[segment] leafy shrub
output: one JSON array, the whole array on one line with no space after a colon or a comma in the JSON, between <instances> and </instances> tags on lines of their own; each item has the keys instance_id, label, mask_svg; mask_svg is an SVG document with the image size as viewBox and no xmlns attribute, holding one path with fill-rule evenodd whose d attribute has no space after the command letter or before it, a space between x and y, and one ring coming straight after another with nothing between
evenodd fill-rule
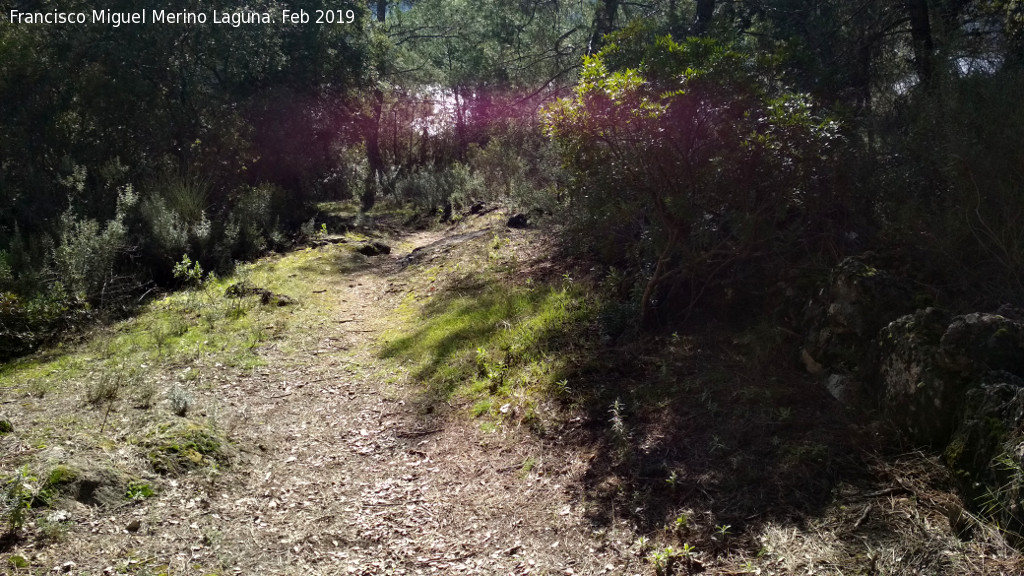
<instances>
[{"instance_id":1,"label":"leafy shrub","mask_svg":"<svg viewBox=\"0 0 1024 576\"><path fill-rule=\"evenodd\" d=\"M175 386L170 391L168 395L172 412L179 417L185 417L192 408L195 402L193 397L185 390L179 387Z\"/></svg>"},{"instance_id":2,"label":"leafy shrub","mask_svg":"<svg viewBox=\"0 0 1024 576\"><path fill-rule=\"evenodd\" d=\"M540 127L532 123L512 122L498 130L488 141L485 146L471 148L468 163L481 179L483 196L474 199L481 200L497 200L509 202L514 210L525 212L538 208L548 212L554 211L557 201L555 190L562 181L561 162L553 143L545 137Z\"/></svg>"},{"instance_id":3,"label":"leafy shrub","mask_svg":"<svg viewBox=\"0 0 1024 576\"><path fill-rule=\"evenodd\" d=\"M193 175L177 173L166 175L153 183L151 192L141 204L141 214L144 225L140 235L148 251L150 260L168 267L175 262L179 254L186 253L206 255L212 238L213 226L208 214L209 184Z\"/></svg>"},{"instance_id":4,"label":"leafy shrub","mask_svg":"<svg viewBox=\"0 0 1024 576\"><path fill-rule=\"evenodd\" d=\"M7 251L4 250L0 250L0 290L9 290L13 286L14 280L14 276L10 261L10 257Z\"/></svg>"},{"instance_id":5,"label":"leafy shrub","mask_svg":"<svg viewBox=\"0 0 1024 576\"><path fill-rule=\"evenodd\" d=\"M48 291L26 299L11 293L0 293L0 361L4 361L29 352L41 344L50 340L65 327L84 321L91 314L88 304L77 297L68 295L61 284L57 283Z\"/></svg>"},{"instance_id":6,"label":"leafy shrub","mask_svg":"<svg viewBox=\"0 0 1024 576\"><path fill-rule=\"evenodd\" d=\"M886 231L886 238L911 257L926 283L953 287L958 293L953 297L968 301L971 307L992 307L1017 300L1024 289L1024 203L1020 197L1024 184L1024 166L1019 147L1008 143L1018 142L1024 127L1024 113L1019 104L1024 85L1024 73L1010 69L993 75L977 75L947 79L941 87L908 104L909 129L894 146L890 161L878 165L880 195L876 202L878 219Z\"/></svg>"},{"instance_id":7,"label":"leafy shrub","mask_svg":"<svg viewBox=\"0 0 1024 576\"><path fill-rule=\"evenodd\" d=\"M198 286L202 281L204 272L199 262L193 262L186 253L180 262L174 265L172 272L175 278L184 284L190 286Z\"/></svg>"},{"instance_id":8,"label":"leafy shrub","mask_svg":"<svg viewBox=\"0 0 1024 576\"><path fill-rule=\"evenodd\" d=\"M12 476L5 478L0 493L0 513L7 524L10 532L15 532L23 527L28 519L28 515L39 493L38 480L29 471L27 467L23 467L15 472Z\"/></svg>"},{"instance_id":9,"label":"leafy shrub","mask_svg":"<svg viewBox=\"0 0 1024 576\"><path fill-rule=\"evenodd\" d=\"M129 482L125 494L126 499L134 501L142 501L155 495L155 491L151 485L144 481L139 480Z\"/></svg>"},{"instance_id":10,"label":"leafy shrub","mask_svg":"<svg viewBox=\"0 0 1024 576\"><path fill-rule=\"evenodd\" d=\"M78 219L69 210L61 218L61 233L57 244L52 254L52 266L58 280L73 293L82 294L91 299L99 297L115 280L115 266L126 245L126 229L119 219L112 220L101 226L97 221L89 219Z\"/></svg>"},{"instance_id":11,"label":"leafy shrub","mask_svg":"<svg viewBox=\"0 0 1024 576\"><path fill-rule=\"evenodd\" d=\"M230 247L230 252L235 260L245 260L257 257L262 254L273 240L278 227L276 214L283 209L280 189L267 184L259 186L242 188L228 216L224 234L226 245Z\"/></svg>"},{"instance_id":12,"label":"leafy shrub","mask_svg":"<svg viewBox=\"0 0 1024 576\"><path fill-rule=\"evenodd\" d=\"M548 134L557 143L570 176L570 202L582 233L594 234L599 254L611 264L624 263L645 286L639 313L644 324L692 310L699 299L715 294L722 302L775 285L792 262L824 242L837 229L833 215L843 213L843 203L836 196L830 169L843 143L839 124L818 112L808 96L785 91L767 79L775 76L757 59L710 40L690 39L680 44L663 36L637 54L635 45L610 43L600 54L587 58L574 96L548 107L544 117ZM630 62L634 67L612 68L609 63ZM750 298L739 307L747 309L756 298Z\"/></svg>"},{"instance_id":13,"label":"leafy shrub","mask_svg":"<svg viewBox=\"0 0 1024 576\"><path fill-rule=\"evenodd\" d=\"M474 172L468 165L457 162L445 167L421 167L396 182L396 192L399 197L421 207L428 213L441 212L443 220L450 216L451 211L460 209L469 205L473 200L484 197L485 187L480 175Z\"/></svg>"}]
</instances>

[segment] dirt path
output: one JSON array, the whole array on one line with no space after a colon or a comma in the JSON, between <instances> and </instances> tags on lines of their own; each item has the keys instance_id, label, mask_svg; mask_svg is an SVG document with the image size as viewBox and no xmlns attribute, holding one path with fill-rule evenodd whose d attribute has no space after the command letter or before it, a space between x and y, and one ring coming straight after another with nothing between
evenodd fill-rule
<instances>
[{"instance_id":1,"label":"dirt path","mask_svg":"<svg viewBox=\"0 0 1024 576\"><path fill-rule=\"evenodd\" d=\"M374 259L371 267L339 278L337 284L347 288L329 293L334 317L263 349L266 366L245 377L226 370L207 394L221 406L238 453L229 469L214 475L191 474L174 480L154 498L91 522L89 528L100 540L75 536L52 555L55 567L70 559L80 573L255 574L631 574L645 571L638 557L629 550L634 537L628 528L595 531L587 521L580 483L591 456L555 443L547 445L528 433L509 428L487 433L463 417L438 417L418 413L410 391L394 384L400 379L400 367L376 357L377 340L400 297L387 289L407 252ZM443 240L436 233L406 237L404 245L423 246Z\"/></svg>"},{"instance_id":2,"label":"dirt path","mask_svg":"<svg viewBox=\"0 0 1024 576\"><path fill-rule=\"evenodd\" d=\"M538 287L532 294L562 294L543 279L571 278L548 259L546 238L478 219L471 229L416 233L395 238L390 256L364 257L351 248L356 234L241 267L235 276L157 299L129 320L97 329L89 337L0 368L0 417L13 421L13 432L0 435L0 505L12 529L0 539L0 576L59 573L97 576L419 574L645 574L716 574L1020 574L1020 556L993 530L978 522L968 540L955 533L950 511L960 509L941 464L923 454L885 458L861 452L852 442L871 430L851 426L818 386L794 369L762 375L760 365L735 359L746 348L730 340L672 335L666 348L600 350L609 356L572 375L572 386L595 394L585 404L533 405L545 419L534 432L518 426L516 396L505 396L479 411L477 396L438 393L439 376L421 368L457 361L458 386L494 385L485 353L503 346L514 324L526 324L524 312L493 305L518 292L498 290L507 279ZM551 356L570 358L571 335L550 345ZM16 527L10 503L31 504ZM467 382L479 367L484 355L487 380ZM191 398L187 411L175 408L175 397ZM475 348L477 367L464 364Z\"/></svg>"}]
</instances>

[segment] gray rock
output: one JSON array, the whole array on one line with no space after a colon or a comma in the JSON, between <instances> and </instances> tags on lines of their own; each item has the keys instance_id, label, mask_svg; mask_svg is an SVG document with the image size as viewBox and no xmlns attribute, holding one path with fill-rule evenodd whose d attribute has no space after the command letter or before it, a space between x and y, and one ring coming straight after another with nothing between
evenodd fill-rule
<instances>
[{"instance_id":1,"label":"gray rock","mask_svg":"<svg viewBox=\"0 0 1024 576\"><path fill-rule=\"evenodd\" d=\"M361 254L368 256L374 256L390 254L391 252L391 247L383 242L377 241L371 241L359 245L356 250Z\"/></svg>"},{"instance_id":2,"label":"gray rock","mask_svg":"<svg viewBox=\"0 0 1024 576\"><path fill-rule=\"evenodd\" d=\"M834 269L828 283L808 305L805 310L805 323L808 327L808 336L803 350L805 365L809 356L828 373L866 375L870 372L871 342L880 329L896 318L913 310L913 298L908 286L890 274L869 265L861 259L852 257L844 260Z\"/></svg>"},{"instance_id":3,"label":"gray rock","mask_svg":"<svg viewBox=\"0 0 1024 576\"><path fill-rule=\"evenodd\" d=\"M854 378L848 375L836 374L831 374L825 380L825 385L830 394L837 400L846 406L853 407L859 405L861 401L862 391L860 383Z\"/></svg>"},{"instance_id":4,"label":"gray rock","mask_svg":"<svg viewBox=\"0 0 1024 576\"><path fill-rule=\"evenodd\" d=\"M46 521L50 523L60 523L70 521L72 517L69 511L63 510L51 510L46 516Z\"/></svg>"},{"instance_id":5,"label":"gray rock","mask_svg":"<svg viewBox=\"0 0 1024 576\"><path fill-rule=\"evenodd\" d=\"M994 371L1003 371L1011 375L1024 375L1024 324L999 315L976 313L951 318L933 307L896 319L878 334L878 353L877 394L887 415L916 441L934 445L944 445L956 427L959 408L963 403L966 394Z\"/></svg>"},{"instance_id":6,"label":"gray rock","mask_svg":"<svg viewBox=\"0 0 1024 576\"><path fill-rule=\"evenodd\" d=\"M1021 509L1022 488L1024 483L1024 433L1020 430L1024 422L1024 379L1004 371L991 371L979 377L965 395L963 417L952 439L944 451L944 460L956 479L967 502L996 520L1003 526L1012 526L1018 533L1024 526L1024 513Z\"/></svg>"},{"instance_id":7,"label":"gray rock","mask_svg":"<svg viewBox=\"0 0 1024 576\"><path fill-rule=\"evenodd\" d=\"M943 354L942 361L947 369L971 377L990 370L1003 370L1020 375L1024 375L1024 324L996 314L973 313L954 318L940 341Z\"/></svg>"},{"instance_id":8,"label":"gray rock","mask_svg":"<svg viewBox=\"0 0 1024 576\"><path fill-rule=\"evenodd\" d=\"M880 400L884 412L890 420L917 442L934 445L944 445L952 431L958 407L964 388L961 379L945 370L940 362L940 343L949 321L947 313L934 308L928 308L896 319L880 331L877 341L878 357L878 368L872 395Z\"/></svg>"}]
</instances>

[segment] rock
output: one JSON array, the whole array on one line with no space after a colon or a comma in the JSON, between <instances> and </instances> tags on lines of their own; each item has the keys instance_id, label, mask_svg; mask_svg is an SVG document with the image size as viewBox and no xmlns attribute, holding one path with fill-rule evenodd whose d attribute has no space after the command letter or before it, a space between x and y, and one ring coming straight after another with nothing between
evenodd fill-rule
<instances>
[{"instance_id":1,"label":"rock","mask_svg":"<svg viewBox=\"0 0 1024 576\"><path fill-rule=\"evenodd\" d=\"M235 298L240 298L252 296L259 296L262 305L288 306L295 303L294 299L284 294L278 294L264 288L259 287L248 281L243 281L232 285L226 289L225 296Z\"/></svg>"},{"instance_id":2,"label":"rock","mask_svg":"<svg viewBox=\"0 0 1024 576\"><path fill-rule=\"evenodd\" d=\"M259 287L247 280L233 284L225 290L225 296L233 298L242 298L252 296L266 297L268 295L272 294L269 290Z\"/></svg>"},{"instance_id":3,"label":"rock","mask_svg":"<svg viewBox=\"0 0 1024 576\"><path fill-rule=\"evenodd\" d=\"M1013 524L1018 532L1024 527L1024 511L1020 507L1024 477L1024 433L1020 430L1024 422L1024 379L1004 371L991 371L979 377L965 395L963 417L952 439L944 451L944 459L957 481L966 501L975 508L990 513L1003 527Z\"/></svg>"},{"instance_id":4,"label":"rock","mask_svg":"<svg viewBox=\"0 0 1024 576\"><path fill-rule=\"evenodd\" d=\"M1024 323L1012 320L1002 315L976 313L955 317L942 337L941 344L943 355L942 360L947 369L970 377L991 370L1003 370L1020 375L1024 375Z\"/></svg>"},{"instance_id":5,"label":"rock","mask_svg":"<svg viewBox=\"0 0 1024 576\"><path fill-rule=\"evenodd\" d=\"M377 241L371 241L359 245L356 250L361 254L368 256L374 256L390 254L391 252L391 247L383 242Z\"/></svg>"},{"instance_id":6,"label":"rock","mask_svg":"<svg viewBox=\"0 0 1024 576\"><path fill-rule=\"evenodd\" d=\"M515 229L521 229L528 228L530 225L529 217L526 215L521 213L517 213L510 217L506 223L507 227Z\"/></svg>"},{"instance_id":7,"label":"rock","mask_svg":"<svg viewBox=\"0 0 1024 576\"><path fill-rule=\"evenodd\" d=\"M1024 375L1024 324L999 315L976 313L949 318L940 310L929 308L898 319L881 331L878 340L879 360L877 392L885 411L895 423L915 440L934 445L943 445L955 427L957 412L965 393L979 383L985 374L995 371L1004 371L1012 375Z\"/></svg>"},{"instance_id":8,"label":"rock","mask_svg":"<svg viewBox=\"0 0 1024 576\"><path fill-rule=\"evenodd\" d=\"M872 341L881 329L893 320L914 310L912 294L907 285L886 272L870 266L861 259L851 257L844 260L834 269L828 283L808 305L805 311L805 323L809 328L804 350L807 356L829 373L865 375L870 370L869 359Z\"/></svg>"},{"instance_id":9,"label":"rock","mask_svg":"<svg viewBox=\"0 0 1024 576\"><path fill-rule=\"evenodd\" d=\"M261 303L264 305L275 305L281 307L291 305L295 303L294 299L286 295L274 293L268 291L261 296Z\"/></svg>"},{"instance_id":10,"label":"rock","mask_svg":"<svg viewBox=\"0 0 1024 576\"><path fill-rule=\"evenodd\" d=\"M1019 322L1024 322L1024 309L1010 304L1003 304L995 312L995 314L1005 317L1005 318Z\"/></svg>"},{"instance_id":11,"label":"rock","mask_svg":"<svg viewBox=\"0 0 1024 576\"><path fill-rule=\"evenodd\" d=\"M13 433L14 429L13 424L9 420L5 419L0 419L0 436L8 434Z\"/></svg>"},{"instance_id":12,"label":"rock","mask_svg":"<svg viewBox=\"0 0 1024 576\"><path fill-rule=\"evenodd\" d=\"M68 511L64 510L54 510L49 512L46 516L46 521L53 524L70 521L71 519L71 515Z\"/></svg>"},{"instance_id":13,"label":"rock","mask_svg":"<svg viewBox=\"0 0 1024 576\"><path fill-rule=\"evenodd\" d=\"M861 402L862 388L859 382L854 378L848 375L836 374L831 374L825 380L825 385L830 394L838 401L847 406L856 406Z\"/></svg>"},{"instance_id":14,"label":"rock","mask_svg":"<svg viewBox=\"0 0 1024 576\"><path fill-rule=\"evenodd\" d=\"M866 399L865 390L861 383L876 380L876 355L873 343L880 329L893 320L913 309L912 294L906 285L893 276L868 264L861 258L850 257L840 262L833 271L827 283L805 307L803 320L808 334L799 356L808 373L824 378L824 385L836 399L849 407L855 407Z\"/></svg>"},{"instance_id":15,"label":"rock","mask_svg":"<svg viewBox=\"0 0 1024 576\"><path fill-rule=\"evenodd\" d=\"M880 331L878 338L878 374L873 380L877 387L873 391L888 418L915 441L926 444L943 445L952 432L957 409L964 388L960 379L949 373L940 364L940 343L949 321L948 314L936 308L928 308L896 319Z\"/></svg>"}]
</instances>

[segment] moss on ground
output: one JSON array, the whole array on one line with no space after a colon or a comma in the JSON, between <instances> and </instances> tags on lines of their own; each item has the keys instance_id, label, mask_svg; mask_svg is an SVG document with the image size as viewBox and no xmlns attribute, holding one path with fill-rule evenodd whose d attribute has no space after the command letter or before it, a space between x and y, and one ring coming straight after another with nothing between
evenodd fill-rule
<instances>
[{"instance_id":1,"label":"moss on ground","mask_svg":"<svg viewBox=\"0 0 1024 576\"><path fill-rule=\"evenodd\" d=\"M147 459L155 472L165 475L177 475L194 469L206 467L218 467L228 462L228 442L221 433L208 423L187 422L159 426L138 442L144 450Z\"/></svg>"}]
</instances>

